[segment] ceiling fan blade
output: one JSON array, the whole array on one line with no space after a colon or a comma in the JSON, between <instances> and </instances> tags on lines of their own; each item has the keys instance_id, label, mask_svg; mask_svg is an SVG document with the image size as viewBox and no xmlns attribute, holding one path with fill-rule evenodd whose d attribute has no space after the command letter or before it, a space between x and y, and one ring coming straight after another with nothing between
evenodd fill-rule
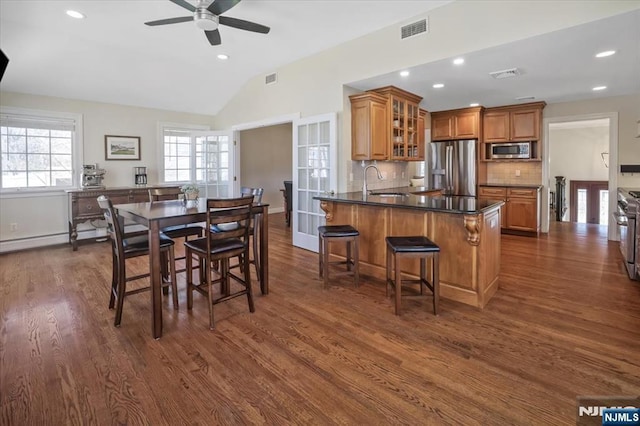
<instances>
[{"instance_id":1,"label":"ceiling fan blade","mask_svg":"<svg viewBox=\"0 0 640 426\"><path fill-rule=\"evenodd\" d=\"M147 22L145 22L145 25L152 26L180 23L184 22L193 21L193 16L189 16L185 17L181 17L171 18L153 21Z\"/></svg>"},{"instance_id":2,"label":"ceiling fan blade","mask_svg":"<svg viewBox=\"0 0 640 426\"><path fill-rule=\"evenodd\" d=\"M220 15L233 7L238 4L242 0L215 0L208 6L207 10L216 15Z\"/></svg>"},{"instance_id":3,"label":"ceiling fan blade","mask_svg":"<svg viewBox=\"0 0 640 426\"><path fill-rule=\"evenodd\" d=\"M205 31L205 34L207 38L211 45L220 45L221 43L221 39L220 34L218 29L217 29L209 31Z\"/></svg>"},{"instance_id":4,"label":"ceiling fan blade","mask_svg":"<svg viewBox=\"0 0 640 426\"><path fill-rule=\"evenodd\" d=\"M219 24L220 24L240 29L255 32L266 34L270 31L269 27L263 25L248 21L231 17L219 16Z\"/></svg>"},{"instance_id":5,"label":"ceiling fan blade","mask_svg":"<svg viewBox=\"0 0 640 426\"><path fill-rule=\"evenodd\" d=\"M189 3L185 0L169 0L172 2L192 12L195 12L196 8L196 7Z\"/></svg>"}]
</instances>

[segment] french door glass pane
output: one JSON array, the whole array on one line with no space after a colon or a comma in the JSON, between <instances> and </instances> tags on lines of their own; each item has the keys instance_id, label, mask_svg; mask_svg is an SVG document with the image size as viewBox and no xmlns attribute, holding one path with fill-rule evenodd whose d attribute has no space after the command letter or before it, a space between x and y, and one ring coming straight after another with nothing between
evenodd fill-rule
<instances>
[{"instance_id":1,"label":"french door glass pane","mask_svg":"<svg viewBox=\"0 0 640 426\"><path fill-rule=\"evenodd\" d=\"M609 195L608 190L599 190L599 224L604 225L608 225L608 215Z\"/></svg>"},{"instance_id":2,"label":"french door glass pane","mask_svg":"<svg viewBox=\"0 0 640 426\"><path fill-rule=\"evenodd\" d=\"M576 205L577 205L577 223L587 223L587 189L578 189L577 193L578 197Z\"/></svg>"}]
</instances>

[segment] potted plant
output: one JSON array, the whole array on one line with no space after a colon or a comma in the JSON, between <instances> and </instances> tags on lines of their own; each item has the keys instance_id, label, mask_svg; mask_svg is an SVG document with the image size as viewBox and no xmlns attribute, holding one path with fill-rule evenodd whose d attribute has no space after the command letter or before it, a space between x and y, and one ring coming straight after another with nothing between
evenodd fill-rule
<instances>
[{"instance_id":1,"label":"potted plant","mask_svg":"<svg viewBox=\"0 0 640 426\"><path fill-rule=\"evenodd\" d=\"M184 193L186 201L187 200L197 200L199 196L199 189L197 185L193 184L186 184L181 187L182 192Z\"/></svg>"}]
</instances>

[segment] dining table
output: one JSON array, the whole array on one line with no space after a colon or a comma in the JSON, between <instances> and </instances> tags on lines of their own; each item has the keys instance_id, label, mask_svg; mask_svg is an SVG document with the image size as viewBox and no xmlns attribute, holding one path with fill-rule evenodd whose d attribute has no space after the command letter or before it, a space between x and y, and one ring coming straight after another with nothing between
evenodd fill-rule
<instances>
[{"instance_id":1,"label":"dining table","mask_svg":"<svg viewBox=\"0 0 640 426\"><path fill-rule=\"evenodd\" d=\"M183 200L158 201L141 203L118 204L114 206L119 216L144 226L148 228L150 281L151 293L152 335L156 340L162 336L162 276L160 246L160 231L165 227L192 223L207 222L207 200L201 199L194 203L187 203ZM252 214L256 221L256 233L253 237L259 239L258 249L259 253L253 255L258 257L260 266L258 277L262 294L266 295L269 291L268 238L268 204L256 203L252 205Z\"/></svg>"}]
</instances>

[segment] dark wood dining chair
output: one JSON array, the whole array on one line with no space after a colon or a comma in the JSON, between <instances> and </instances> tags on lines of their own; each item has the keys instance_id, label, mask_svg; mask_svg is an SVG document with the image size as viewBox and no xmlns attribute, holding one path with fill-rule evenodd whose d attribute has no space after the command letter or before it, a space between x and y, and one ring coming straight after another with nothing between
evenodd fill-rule
<instances>
[{"instance_id":1,"label":"dark wood dining chair","mask_svg":"<svg viewBox=\"0 0 640 426\"><path fill-rule=\"evenodd\" d=\"M107 223L107 232L111 240L112 252L112 279L109 309L117 308L114 323L116 327L120 327L124 297L149 290L150 286L127 291L127 282L142 279L150 276L150 272L132 276L127 276L126 267L126 260L136 257L149 255L149 243L147 235L139 235L125 238L123 232L123 220L117 214L110 199L104 195L97 198L99 206L103 210L105 219ZM174 309L178 309L178 299L173 240L161 234L160 239L160 248L162 256L161 263L163 269L168 268L170 281L163 280L163 287L171 287ZM163 270L162 277L168 274Z\"/></svg>"},{"instance_id":2,"label":"dark wood dining chair","mask_svg":"<svg viewBox=\"0 0 640 426\"><path fill-rule=\"evenodd\" d=\"M210 329L214 329L214 305L243 295L247 296L250 313L255 311L252 292L249 265L249 229L251 220L253 197L242 197L222 199L207 199L207 224L205 237L187 241L185 243L187 278L187 309L193 309L193 289L208 296ZM197 285L193 281L193 256L201 260L201 268L200 281ZM241 270L242 276L234 274L230 267L230 260L239 256L243 263ZM241 290L231 292L231 279L242 287ZM213 285L220 282L220 295L215 297ZM221 226L224 232L217 232L213 229ZM233 223L237 225L226 227ZM218 278L213 279L214 273Z\"/></svg>"},{"instance_id":3,"label":"dark wood dining chair","mask_svg":"<svg viewBox=\"0 0 640 426\"><path fill-rule=\"evenodd\" d=\"M285 190L284 194L285 200L285 219L287 227L290 227L291 222L292 206L292 181L284 181Z\"/></svg>"},{"instance_id":4,"label":"dark wood dining chair","mask_svg":"<svg viewBox=\"0 0 640 426\"><path fill-rule=\"evenodd\" d=\"M253 256L248 262L254 264L258 281L260 280L260 266L259 247L261 214L254 214L251 220L249 234L252 241L252 252ZM257 204L262 202L262 197L264 192L264 188L241 187L240 194L245 197L253 195L253 203Z\"/></svg>"},{"instance_id":5,"label":"dark wood dining chair","mask_svg":"<svg viewBox=\"0 0 640 426\"><path fill-rule=\"evenodd\" d=\"M186 242L191 237L202 237L204 229L200 224L185 224L166 227L160 230L167 236L172 239L183 238ZM176 187L171 188L153 188L149 189L149 197L151 202L157 201L172 200L179 199L180 194L182 194L181 189ZM176 261L185 259L185 256L180 256L175 259ZM178 273L186 271L186 268L177 270Z\"/></svg>"}]
</instances>

